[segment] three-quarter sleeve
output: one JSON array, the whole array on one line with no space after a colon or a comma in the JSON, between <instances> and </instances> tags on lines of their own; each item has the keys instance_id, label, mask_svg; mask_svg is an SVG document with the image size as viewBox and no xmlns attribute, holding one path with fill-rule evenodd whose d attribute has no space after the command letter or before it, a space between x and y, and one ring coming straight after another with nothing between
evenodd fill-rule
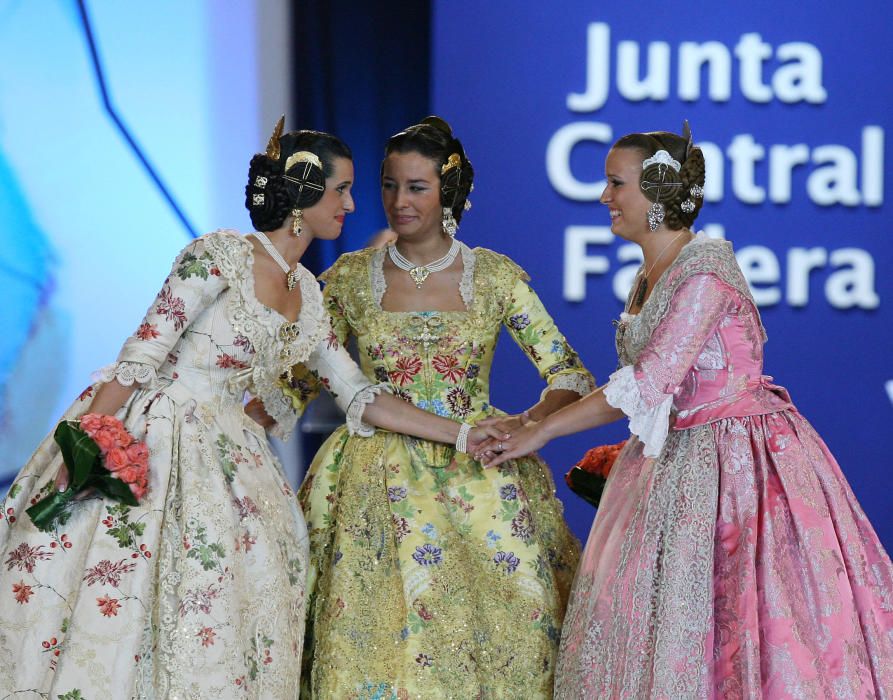
<instances>
[{"instance_id":1,"label":"three-quarter sleeve","mask_svg":"<svg viewBox=\"0 0 893 700\"><path fill-rule=\"evenodd\" d=\"M583 366L577 354L557 327L537 295L527 282L526 276L522 273L513 284L503 318L503 322L512 337L534 364L540 374L548 384L543 393L559 389L572 391L583 396L592 391L595 385L593 377Z\"/></svg>"},{"instance_id":2,"label":"three-quarter sleeve","mask_svg":"<svg viewBox=\"0 0 893 700\"><path fill-rule=\"evenodd\" d=\"M227 285L202 239L198 239L183 249L174 262L171 271L135 333L126 340L115 363L99 370L99 378L105 382L116 378L120 384L146 383L155 379L156 373L185 330L222 292Z\"/></svg>"},{"instance_id":3,"label":"three-quarter sleeve","mask_svg":"<svg viewBox=\"0 0 893 700\"><path fill-rule=\"evenodd\" d=\"M673 296L668 311L658 324L634 365L625 366L612 374L604 390L606 399L610 405L623 411L629 419L630 431L643 442L645 456L656 457L662 448L669 430L669 421L674 399L687 375L707 342L714 333L724 316L733 311L737 303L737 292L712 274L696 274L684 281Z\"/></svg>"}]
</instances>

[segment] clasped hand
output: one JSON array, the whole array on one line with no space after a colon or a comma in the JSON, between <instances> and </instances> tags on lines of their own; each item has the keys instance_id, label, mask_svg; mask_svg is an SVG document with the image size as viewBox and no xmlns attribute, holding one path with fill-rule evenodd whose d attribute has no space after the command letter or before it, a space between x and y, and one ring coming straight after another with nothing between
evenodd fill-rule
<instances>
[{"instance_id":1,"label":"clasped hand","mask_svg":"<svg viewBox=\"0 0 893 700\"><path fill-rule=\"evenodd\" d=\"M516 416L486 418L478 422L476 426L487 427L494 427L506 433L502 438L493 436L476 446L472 453L474 457L488 468L498 466L506 461L527 455L537 450L548 442L540 423L529 418L524 414ZM513 430L506 429L513 425Z\"/></svg>"}]
</instances>

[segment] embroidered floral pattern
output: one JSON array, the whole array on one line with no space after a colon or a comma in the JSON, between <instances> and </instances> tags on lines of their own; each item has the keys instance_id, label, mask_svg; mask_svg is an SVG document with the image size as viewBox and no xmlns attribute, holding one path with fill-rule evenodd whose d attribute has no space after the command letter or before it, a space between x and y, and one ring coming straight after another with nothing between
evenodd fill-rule
<instances>
[{"instance_id":1,"label":"embroidered floral pattern","mask_svg":"<svg viewBox=\"0 0 893 700\"><path fill-rule=\"evenodd\" d=\"M102 615L106 617L110 617L117 616L121 606L118 599L107 596L102 596L96 599L96 602Z\"/></svg>"},{"instance_id":2,"label":"embroidered floral pattern","mask_svg":"<svg viewBox=\"0 0 893 700\"><path fill-rule=\"evenodd\" d=\"M239 369L243 369L249 367L249 364L230 355L224 352L218 354L216 360L216 367L223 369L228 369L232 368Z\"/></svg>"},{"instance_id":3,"label":"embroidered floral pattern","mask_svg":"<svg viewBox=\"0 0 893 700\"><path fill-rule=\"evenodd\" d=\"M465 390L459 387L455 387L447 391L446 397L449 410L453 415L462 418L468 417L472 412L472 402L471 398Z\"/></svg>"},{"instance_id":4,"label":"embroidered floral pattern","mask_svg":"<svg viewBox=\"0 0 893 700\"><path fill-rule=\"evenodd\" d=\"M160 333L157 329L156 324L145 322L140 325L135 334L135 336L141 340L151 340L160 336Z\"/></svg>"},{"instance_id":5,"label":"embroidered floral pattern","mask_svg":"<svg viewBox=\"0 0 893 700\"><path fill-rule=\"evenodd\" d=\"M182 330L187 322L187 318L185 312L185 303L183 299L174 295L171 290L167 282L158 296L158 303L156 307L156 313L163 315L165 320L173 322L174 330Z\"/></svg>"},{"instance_id":6,"label":"embroidered floral pattern","mask_svg":"<svg viewBox=\"0 0 893 700\"><path fill-rule=\"evenodd\" d=\"M12 591L14 597L17 603L21 604L25 604L29 602L30 598L34 593L32 587L24 583L21 579L18 583L13 584Z\"/></svg>"},{"instance_id":7,"label":"embroidered floral pattern","mask_svg":"<svg viewBox=\"0 0 893 700\"><path fill-rule=\"evenodd\" d=\"M105 558L85 572L84 580L89 587L95 584L119 586L121 581L121 576L134 570L136 566L134 562L123 559L115 563Z\"/></svg>"},{"instance_id":8,"label":"embroidered floral pattern","mask_svg":"<svg viewBox=\"0 0 893 700\"><path fill-rule=\"evenodd\" d=\"M37 533L23 513L35 500L51 492L61 458L53 440L44 442L12 485L0 510L0 594L0 628L5 639L0 646L0 696L37 695L68 700L113 697L298 697L307 573L306 528L261 429L244 414L241 394L247 389L274 409L286 430L297 415L276 382L283 372L318 348L325 354L329 326L318 285L308 272L302 279L303 304L298 343L286 345L279 335L282 319L253 298L249 243L232 232L217 232L191 242L175 262L157 297L122 349L108 376L139 383L121 416L127 429L147 442L153 484L138 508L104 501L94 494L72 504L70 519L55 532ZM89 410L95 391L89 386L64 416L73 420ZM221 694L222 683L243 680ZM113 655L126 663L102 663Z\"/></svg>"},{"instance_id":9,"label":"embroidered floral pattern","mask_svg":"<svg viewBox=\"0 0 893 700\"><path fill-rule=\"evenodd\" d=\"M451 383L456 383L461 380L465 372L464 368L459 366L459 361L456 357L451 355L447 356L438 355L433 357L432 361L432 365L437 372L441 374L444 380Z\"/></svg>"},{"instance_id":10,"label":"embroidered floral pattern","mask_svg":"<svg viewBox=\"0 0 893 700\"><path fill-rule=\"evenodd\" d=\"M11 552L5 562L8 572L14 568L20 571L24 570L28 573L33 573L35 567L39 561L47 560L52 558L53 552L44 550L44 545L40 545L32 547L23 542Z\"/></svg>"},{"instance_id":11,"label":"embroidered floral pattern","mask_svg":"<svg viewBox=\"0 0 893 700\"><path fill-rule=\"evenodd\" d=\"M421 371L422 365L421 359L417 356L411 357L402 357L397 360L395 364L395 369L389 373L391 380L396 384L401 386L412 383L415 376Z\"/></svg>"}]
</instances>

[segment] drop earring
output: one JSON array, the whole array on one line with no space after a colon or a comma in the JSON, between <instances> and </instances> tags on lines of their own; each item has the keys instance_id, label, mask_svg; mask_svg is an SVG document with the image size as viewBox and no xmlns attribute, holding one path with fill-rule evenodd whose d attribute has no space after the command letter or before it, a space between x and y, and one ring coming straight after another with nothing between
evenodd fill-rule
<instances>
[{"instance_id":1,"label":"drop earring","mask_svg":"<svg viewBox=\"0 0 893 700\"><path fill-rule=\"evenodd\" d=\"M458 228L458 224L450 207L443 207L442 212L442 225L444 230L451 238L455 238Z\"/></svg>"}]
</instances>

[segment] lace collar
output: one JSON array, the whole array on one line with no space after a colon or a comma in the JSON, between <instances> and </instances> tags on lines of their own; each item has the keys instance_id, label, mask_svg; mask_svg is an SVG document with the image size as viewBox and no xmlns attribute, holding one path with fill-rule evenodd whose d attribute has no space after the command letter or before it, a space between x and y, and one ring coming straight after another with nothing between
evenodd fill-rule
<instances>
[{"instance_id":1,"label":"lace collar","mask_svg":"<svg viewBox=\"0 0 893 700\"><path fill-rule=\"evenodd\" d=\"M245 237L235 231L219 231L209 236L207 241L222 274L237 292L230 300L229 311L234 328L248 338L257 353L254 364L256 369L263 366L277 373L306 360L329 330L320 288L313 275L299 263L297 267L302 298L302 305L297 319L291 322L279 312L261 303L255 295L253 246Z\"/></svg>"}]
</instances>

